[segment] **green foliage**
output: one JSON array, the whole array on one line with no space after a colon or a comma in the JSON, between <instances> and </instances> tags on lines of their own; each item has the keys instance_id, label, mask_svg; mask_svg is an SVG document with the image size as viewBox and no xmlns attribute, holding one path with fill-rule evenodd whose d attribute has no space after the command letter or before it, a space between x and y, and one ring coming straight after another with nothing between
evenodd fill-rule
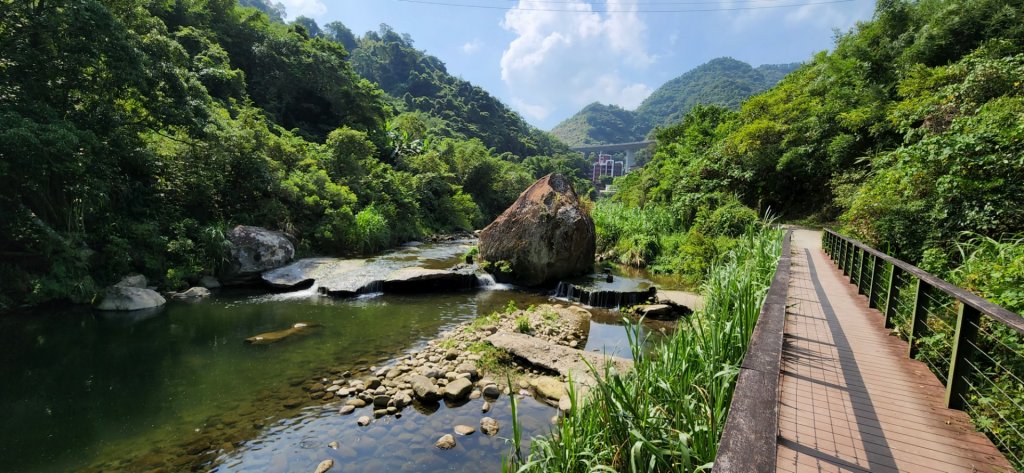
<instances>
[{"instance_id":1,"label":"green foliage","mask_svg":"<svg viewBox=\"0 0 1024 473\"><path fill-rule=\"evenodd\" d=\"M647 350L637 325L630 326L629 333L634 362L633 370L627 374L604 372L586 400L578 398L578 393L571 391L573 409L564 417L551 435L532 439L530 455L517 467L519 472L576 471L694 471L707 469L714 460L741 362L781 251L781 232L762 225L759 231L744 234L736 245L712 270L702 289L706 299L705 309L693 316L691 326L674 332L672 336L654 350ZM599 374L605 367L593 367Z\"/></svg>"},{"instance_id":2,"label":"green foliage","mask_svg":"<svg viewBox=\"0 0 1024 473\"><path fill-rule=\"evenodd\" d=\"M516 317L515 321L516 331L520 333L528 334L532 332L532 329L529 317L525 314Z\"/></svg>"}]
</instances>

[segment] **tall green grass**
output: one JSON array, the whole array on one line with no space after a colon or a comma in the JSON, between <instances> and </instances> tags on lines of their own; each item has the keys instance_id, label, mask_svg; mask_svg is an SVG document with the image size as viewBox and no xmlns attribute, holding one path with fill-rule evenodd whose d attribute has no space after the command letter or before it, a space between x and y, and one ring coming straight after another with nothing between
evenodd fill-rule
<instances>
[{"instance_id":1,"label":"tall green grass","mask_svg":"<svg viewBox=\"0 0 1024 473\"><path fill-rule=\"evenodd\" d=\"M733 248L716 263L702 286L706 306L656 349L645 351L636 326L629 327L630 343L635 362L634 371L620 376L605 371L601 382L582 399L573 399L573 408L550 435L533 439L529 455L520 465L505 465L505 470L522 472L661 471L691 472L710 469L715 456L739 369L781 251L782 232L766 224L748 229Z\"/></svg>"}]
</instances>

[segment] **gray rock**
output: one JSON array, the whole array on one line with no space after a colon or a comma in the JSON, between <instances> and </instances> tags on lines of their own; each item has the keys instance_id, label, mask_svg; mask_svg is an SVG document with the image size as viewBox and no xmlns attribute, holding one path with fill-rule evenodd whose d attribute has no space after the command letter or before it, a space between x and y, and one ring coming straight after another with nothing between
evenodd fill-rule
<instances>
[{"instance_id":1,"label":"gray rock","mask_svg":"<svg viewBox=\"0 0 1024 473\"><path fill-rule=\"evenodd\" d=\"M642 305L634 306L633 309L636 314L646 318L663 319L672 318L676 311L673 306L666 304L650 304L648 305Z\"/></svg>"},{"instance_id":2,"label":"gray rock","mask_svg":"<svg viewBox=\"0 0 1024 473\"><path fill-rule=\"evenodd\" d=\"M211 296L211 292L207 289L203 287L196 286L182 292L176 293L172 296L174 299L178 299L182 300L187 299L199 299Z\"/></svg>"},{"instance_id":3,"label":"gray rock","mask_svg":"<svg viewBox=\"0 0 1024 473\"><path fill-rule=\"evenodd\" d=\"M455 425L454 430L458 435L467 436L472 434L476 432L476 430L474 427L466 425Z\"/></svg>"},{"instance_id":4,"label":"gray rock","mask_svg":"<svg viewBox=\"0 0 1024 473\"><path fill-rule=\"evenodd\" d=\"M428 402L436 401L440 399L440 397L437 392L437 388L429 378L417 375L412 375L409 380L415 395L419 399Z\"/></svg>"},{"instance_id":5,"label":"gray rock","mask_svg":"<svg viewBox=\"0 0 1024 473\"><path fill-rule=\"evenodd\" d=\"M532 365L556 372L564 376L571 376L576 384L585 385L596 385L587 363L597 368L598 372L603 373L606 363L610 364L613 372L624 373L632 369L632 361L618 357L604 355L599 353L591 353L578 350L523 334L502 332L486 337L485 341L518 357L525 359Z\"/></svg>"},{"instance_id":6,"label":"gray rock","mask_svg":"<svg viewBox=\"0 0 1024 473\"><path fill-rule=\"evenodd\" d=\"M359 398L355 398L347 401L346 404L355 408L359 408L363 407L367 405L367 402L364 400Z\"/></svg>"},{"instance_id":7,"label":"gray rock","mask_svg":"<svg viewBox=\"0 0 1024 473\"><path fill-rule=\"evenodd\" d=\"M148 283L147 278L140 274L131 274L122 278L115 286L126 287L142 288L146 288Z\"/></svg>"},{"instance_id":8,"label":"gray rock","mask_svg":"<svg viewBox=\"0 0 1024 473\"><path fill-rule=\"evenodd\" d=\"M231 245L230 256L221 282L226 285L232 285L252 283L258 280L261 273L283 266L293 259L295 252L294 245L284 233L269 230L259 227L239 225L232 229L226 236Z\"/></svg>"},{"instance_id":9,"label":"gray rock","mask_svg":"<svg viewBox=\"0 0 1024 473\"><path fill-rule=\"evenodd\" d=\"M408 393L404 392L399 392L393 397L394 404L397 409L403 409L408 405L412 404L412 398Z\"/></svg>"},{"instance_id":10,"label":"gray rock","mask_svg":"<svg viewBox=\"0 0 1024 473\"><path fill-rule=\"evenodd\" d=\"M451 400L461 400L467 397L472 390L472 382L465 378L461 378L453 381L446 385L444 393L445 398Z\"/></svg>"},{"instance_id":11,"label":"gray rock","mask_svg":"<svg viewBox=\"0 0 1024 473\"><path fill-rule=\"evenodd\" d=\"M167 301L158 293L150 289L126 286L115 285L107 289L103 300L97 305L97 309L105 311L129 311L154 308L164 305Z\"/></svg>"},{"instance_id":12,"label":"gray rock","mask_svg":"<svg viewBox=\"0 0 1024 473\"><path fill-rule=\"evenodd\" d=\"M209 275L205 275L200 278L198 283L198 285L207 289L217 289L221 287L221 284L218 279Z\"/></svg>"},{"instance_id":13,"label":"gray rock","mask_svg":"<svg viewBox=\"0 0 1024 473\"><path fill-rule=\"evenodd\" d=\"M470 375L470 377L475 378L478 376L478 370L475 364L467 362L459 365L455 370L456 373L466 373Z\"/></svg>"},{"instance_id":14,"label":"gray rock","mask_svg":"<svg viewBox=\"0 0 1024 473\"><path fill-rule=\"evenodd\" d=\"M564 411L570 411L572 406L571 398L567 395L560 397L558 402L558 406L559 410Z\"/></svg>"},{"instance_id":15,"label":"gray rock","mask_svg":"<svg viewBox=\"0 0 1024 473\"><path fill-rule=\"evenodd\" d=\"M436 441L435 446L436 447L443 450L453 449L456 445L454 436L450 434L446 434Z\"/></svg>"},{"instance_id":16,"label":"gray rock","mask_svg":"<svg viewBox=\"0 0 1024 473\"><path fill-rule=\"evenodd\" d=\"M350 414L355 411L355 406L351 405L345 405L340 409L339 413L342 415L346 415Z\"/></svg>"},{"instance_id":17,"label":"gray rock","mask_svg":"<svg viewBox=\"0 0 1024 473\"><path fill-rule=\"evenodd\" d=\"M489 398L496 398L500 396L501 392L500 388L495 384L489 384L484 387L482 391L483 395Z\"/></svg>"},{"instance_id":18,"label":"gray rock","mask_svg":"<svg viewBox=\"0 0 1024 473\"><path fill-rule=\"evenodd\" d=\"M382 281L383 292L389 293L448 292L475 288L480 283L474 272L466 271L454 271L430 269L415 267L398 269L390 274Z\"/></svg>"},{"instance_id":19,"label":"gray rock","mask_svg":"<svg viewBox=\"0 0 1024 473\"><path fill-rule=\"evenodd\" d=\"M357 423L360 426L366 426L370 424L371 420L372 419L368 416L362 416L358 418Z\"/></svg>"},{"instance_id":20,"label":"gray rock","mask_svg":"<svg viewBox=\"0 0 1024 473\"><path fill-rule=\"evenodd\" d=\"M373 390L379 388L381 385L381 380L377 378L371 378L365 383L366 389Z\"/></svg>"},{"instance_id":21,"label":"gray rock","mask_svg":"<svg viewBox=\"0 0 1024 473\"><path fill-rule=\"evenodd\" d=\"M485 417L481 419L481 432L489 436L493 436L497 434L500 428L500 424L494 419L489 417Z\"/></svg>"},{"instance_id":22,"label":"gray rock","mask_svg":"<svg viewBox=\"0 0 1024 473\"><path fill-rule=\"evenodd\" d=\"M383 417L389 414L388 409L386 408L382 408L380 409L375 409L373 412L374 417L377 418Z\"/></svg>"},{"instance_id":23,"label":"gray rock","mask_svg":"<svg viewBox=\"0 0 1024 473\"><path fill-rule=\"evenodd\" d=\"M593 267L596 244L594 223L580 201L569 180L561 174L550 174L537 181L521 194L518 199L493 222L481 231L478 248L480 259L489 263L488 269L498 281L528 286L535 286L590 272Z\"/></svg>"},{"instance_id":24,"label":"gray rock","mask_svg":"<svg viewBox=\"0 0 1024 473\"><path fill-rule=\"evenodd\" d=\"M264 282L272 287L280 289L291 289L310 284L317 279L324 276L325 270L338 260L334 258L304 258L281 267L269 270L262 273L260 277Z\"/></svg>"},{"instance_id":25,"label":"gray rock","mask_svg":"<svg viewBox=\"0 0 1024 473\"><path fill-rule=\"evenodd\" d=\"M391 400L391 397L386 395L378 395L373 398L373 405L378 408L386 408Z\"/></svg>"}]
</instances>

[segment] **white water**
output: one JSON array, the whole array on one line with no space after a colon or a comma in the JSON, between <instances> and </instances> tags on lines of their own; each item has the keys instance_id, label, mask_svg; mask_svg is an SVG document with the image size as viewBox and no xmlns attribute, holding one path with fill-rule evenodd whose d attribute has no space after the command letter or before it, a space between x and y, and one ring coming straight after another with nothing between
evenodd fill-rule
<instances>
[{"instance_id":1,"label":"white water","mask_svg":"<svg viewBox=\"0 0 1024 473\"><path fill-rule=\"evenodd\" d=\"M502 290L502 291L514 289L514 286L509 284L497 283L492 275L484 273L485 274L477 274L479 285L480 288L484 290Z\"/></svg>"}]
</instances>

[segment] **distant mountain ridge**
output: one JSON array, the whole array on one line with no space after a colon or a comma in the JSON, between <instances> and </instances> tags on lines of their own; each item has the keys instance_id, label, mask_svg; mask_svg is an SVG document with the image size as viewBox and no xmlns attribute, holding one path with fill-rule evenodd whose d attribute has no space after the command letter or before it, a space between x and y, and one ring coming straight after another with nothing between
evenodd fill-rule
<instances>
[{"instance_id":1,"label":"distant mountain ridge","mask_svg":"<svg viewBox=\"0 0 1024 473\"><path fill-rule=\"evenodd\" d=\"M637 141L644 139L652 129L680 121L685 114L697 104L714 104L737 109L744 99L771 88L787 74L798 67L799 63L753 66L731 58L725 57L712 60L665 83L644 100L634 112L614 105L606 105L596 102L588 105L575 115L555 126L550 132L571 146Z\"/></svg>"}]
</instances>

